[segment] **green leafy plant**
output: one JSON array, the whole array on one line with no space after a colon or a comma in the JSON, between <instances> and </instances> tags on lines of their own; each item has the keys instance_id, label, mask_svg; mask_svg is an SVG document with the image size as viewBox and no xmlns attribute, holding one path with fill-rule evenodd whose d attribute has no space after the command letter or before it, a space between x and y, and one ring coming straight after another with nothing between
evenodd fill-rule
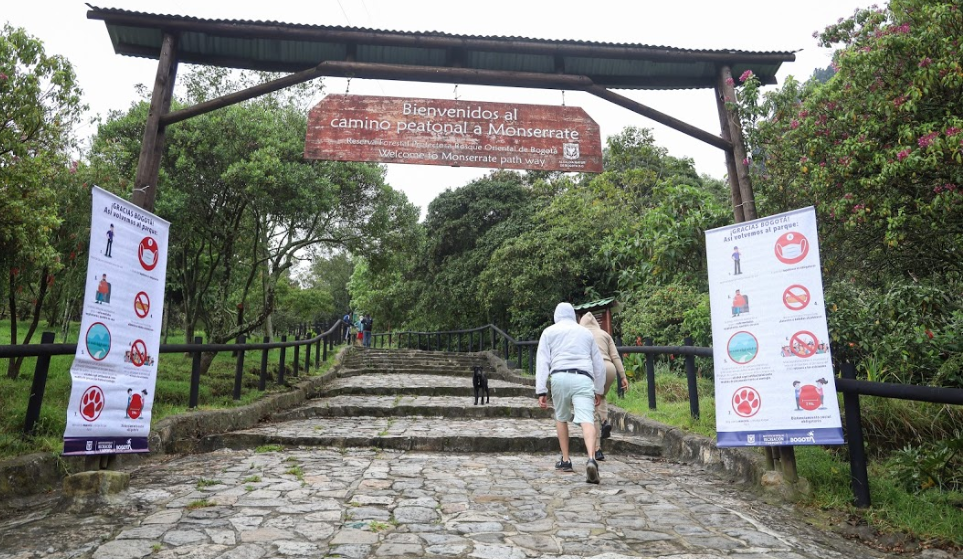
<instances>
[{"instance_id":1,"label":"green leafy plant","mask_svg":"<svg viewBox=\"0 0 963 559\"><path fill-rule=\"evenodd\" d=\"M201 478L197 483L196 487L199 489L212 486L221 484L222 482L218 480Z\"/></svg>"},{"instance_id":2,"label":"green leafy plant","mask_svg":"<svg viewBox=\"0 0 963 559\"><path fill-rule=\"evenodd\" d=\"M909 492L918 493L932 489L941 492L963 490L963 433L956 432L953 438L935 441L916 446L909 445L894 453L891 462L893 477Z\"/></svg>"}]
</instances>

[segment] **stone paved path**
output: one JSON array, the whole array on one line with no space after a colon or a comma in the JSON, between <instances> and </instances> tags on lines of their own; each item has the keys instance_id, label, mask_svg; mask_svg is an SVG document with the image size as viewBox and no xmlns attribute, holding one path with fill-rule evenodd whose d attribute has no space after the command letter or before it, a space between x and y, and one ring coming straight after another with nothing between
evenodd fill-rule
<instances>
[{"instance_id":1,"label":"stone paved path","mask_svg":"<svg viewBox=\"0 0 963 559\"><path fill-rule=\"evenodd\" d=\"M407 557L500 559L591 557L601 559L648 557L680 559L814 559L888 556L846 540L823 527L810 525L791 507L765 504L749 489L690 465L669 462L644 452L610 452L600 466L602 485L585 483L583 456L575 459L576 473L555 472L556 451L466 452L447 448L440 452L371 447L389 440L474 438L550 440L554 438L553 422L536 410L520 418L445 417L449 409L475 410L469 403L471 376L429 383L440 395L364 396L365 388L387 385L387 376L347 376L333 383L323 397L268 424L217 440L247 442L201 454L152 458L131 471L130 489L93 514L67 514L55 493L0 505L0 559L73 558L242 559L320 557L364 558ZM534 400L505 395L504 409L533 409ZM362 417L326 416L318 410L348 408L369 411ZM439 416L410 415L402 403L439 410ZM621 433L622 449L646 449L648 442L628 441L633 436ZM338 446L314 445L314 437L336 439ZM368 446L343 446L349 437L372 442ZM459 400L445 391L461 384ZM346 394L341 389L353 384L360 392ZM371 409L398 415L376 417Z\"/></svg>"},{"instance_id":2,"label":"stone paved path","mask_svg":"<svg viewBox=\"0 0 963 559\"><path fill-rule=\"evenodd\" d=\"M802 522L791 510L758 502L743 489L693 467L647 458L612 456L601 465L602 485L587 485L581 466L571 475L554 471L555 454L448 454L358 449L305 448L263 452L226 450L151 462L133 470L130 490L102 515L75 516L41 508L0 523L0 559L91 557L101 559L135 558L254 559L265 557L476 557L481 559L588 557L611 559L626 557L785 559L884 556Z\"/></svg>"}]
</instances>

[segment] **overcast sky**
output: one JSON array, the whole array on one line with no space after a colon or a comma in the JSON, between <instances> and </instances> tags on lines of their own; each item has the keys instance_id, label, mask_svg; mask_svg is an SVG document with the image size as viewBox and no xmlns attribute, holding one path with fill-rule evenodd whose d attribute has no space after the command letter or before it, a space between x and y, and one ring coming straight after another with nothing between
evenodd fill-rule
<instances>
[{"instance_id":1,"label":"overcast sky","mask_svg":"<svg viewBox=\"0 0 963 559\"><path fill-rule=\"evenodd\" d=\"M831 52L818 48L812 33L871 4L872 0L811 0L804 2L777 0L742 0L738 2L679 0L670 3L639 0L552 1L492 0L458 2L417 0L205 0L201 1L91 0L98 7L218 19L261 20L320 25L340 25L404 31L436 31L457 34L529 37L543 39L634 43L696 49L734 49L754 51L797 51L795 62L784 64L777 78L781 84L788 74L804 80L817 68L829 66ZM152 88L157 61L115 55L103 21L86 19L87 4L72 0L4 0L0 18L44 41L46 52L64 55L72 62L92 113L104 115L111 109L125 110L138 98L135 89L139 83ZM430 84L376 80L351 80L350 93L481 101L580 106L599 124L603 141L628 126L652 128L658 144L667 148L672 156L693 158L698 172L721 178L726 174L722 151L586 93L460 85ZM429 203L446 188L460 186L487 173L489 169L389 164L387 181L425 212ZM718 114L711 90L657 92L622 91L618 92L713 134L719 134ZM347 81L339 78L324 78L327 93L345 93ZM83 137L92 135L96 130L88 126L79 131Z\"/></svg>"}]
</instances>

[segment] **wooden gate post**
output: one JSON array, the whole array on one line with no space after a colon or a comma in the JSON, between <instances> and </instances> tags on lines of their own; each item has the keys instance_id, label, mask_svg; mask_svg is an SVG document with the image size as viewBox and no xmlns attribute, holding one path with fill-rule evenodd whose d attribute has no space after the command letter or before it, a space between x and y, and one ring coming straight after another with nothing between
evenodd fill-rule
<instances>
[{"instance_id":1,"label":"wooden gate post","mask_svg":"<svg viewBox=\"0 0 963 559\"><path fill-rule=\"evenodd\" d=\"M726 115L727 126L723 126L723 131L728 127L732 147L733 159L739 186L741 205L745 221L756 219L757 215L754 200L754 196L746 162L747 156L744 146L742 129L737 113L725 106L725 100L736 101L736 94L730 66L721 66L720 71L718 85L723 95L720 111L724 111ZM732 180L732 170L730 166L730 185ZM737 222L742 222L737 215Z\"/></svg>"},{"instance_id":2,"label":"wooden gate post","mask_svg":"<svg viewBox=\"0 0 963 559\"><path fill-rule=\"evenodd\" d=\"M156 76L137 169L131 203L148 211L153 211L156 194L160 163L165 141L165 127L160 125L161 116L170 111L177 68L177 37L170 33L165 33L163 40Z\"/></svg>"}]
</instances>

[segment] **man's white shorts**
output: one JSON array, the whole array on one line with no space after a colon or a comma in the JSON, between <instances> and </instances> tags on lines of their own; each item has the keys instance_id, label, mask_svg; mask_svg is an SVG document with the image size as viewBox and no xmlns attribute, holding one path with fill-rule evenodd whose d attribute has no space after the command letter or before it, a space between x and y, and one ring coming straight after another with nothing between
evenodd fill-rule
<instances>
[{"instance_id":1,"label":"man's white shorts","mask_svg":"<svg viewBox=\"0 0 963 559\"><path fill-rule=\"evenodd\" d=\"M590 377L581 374L561 373L555 373L550 376L552 400L556 421L573 422L578 425L584 422L594 423L594 383Z\"/></svg>"}]
</instances>

